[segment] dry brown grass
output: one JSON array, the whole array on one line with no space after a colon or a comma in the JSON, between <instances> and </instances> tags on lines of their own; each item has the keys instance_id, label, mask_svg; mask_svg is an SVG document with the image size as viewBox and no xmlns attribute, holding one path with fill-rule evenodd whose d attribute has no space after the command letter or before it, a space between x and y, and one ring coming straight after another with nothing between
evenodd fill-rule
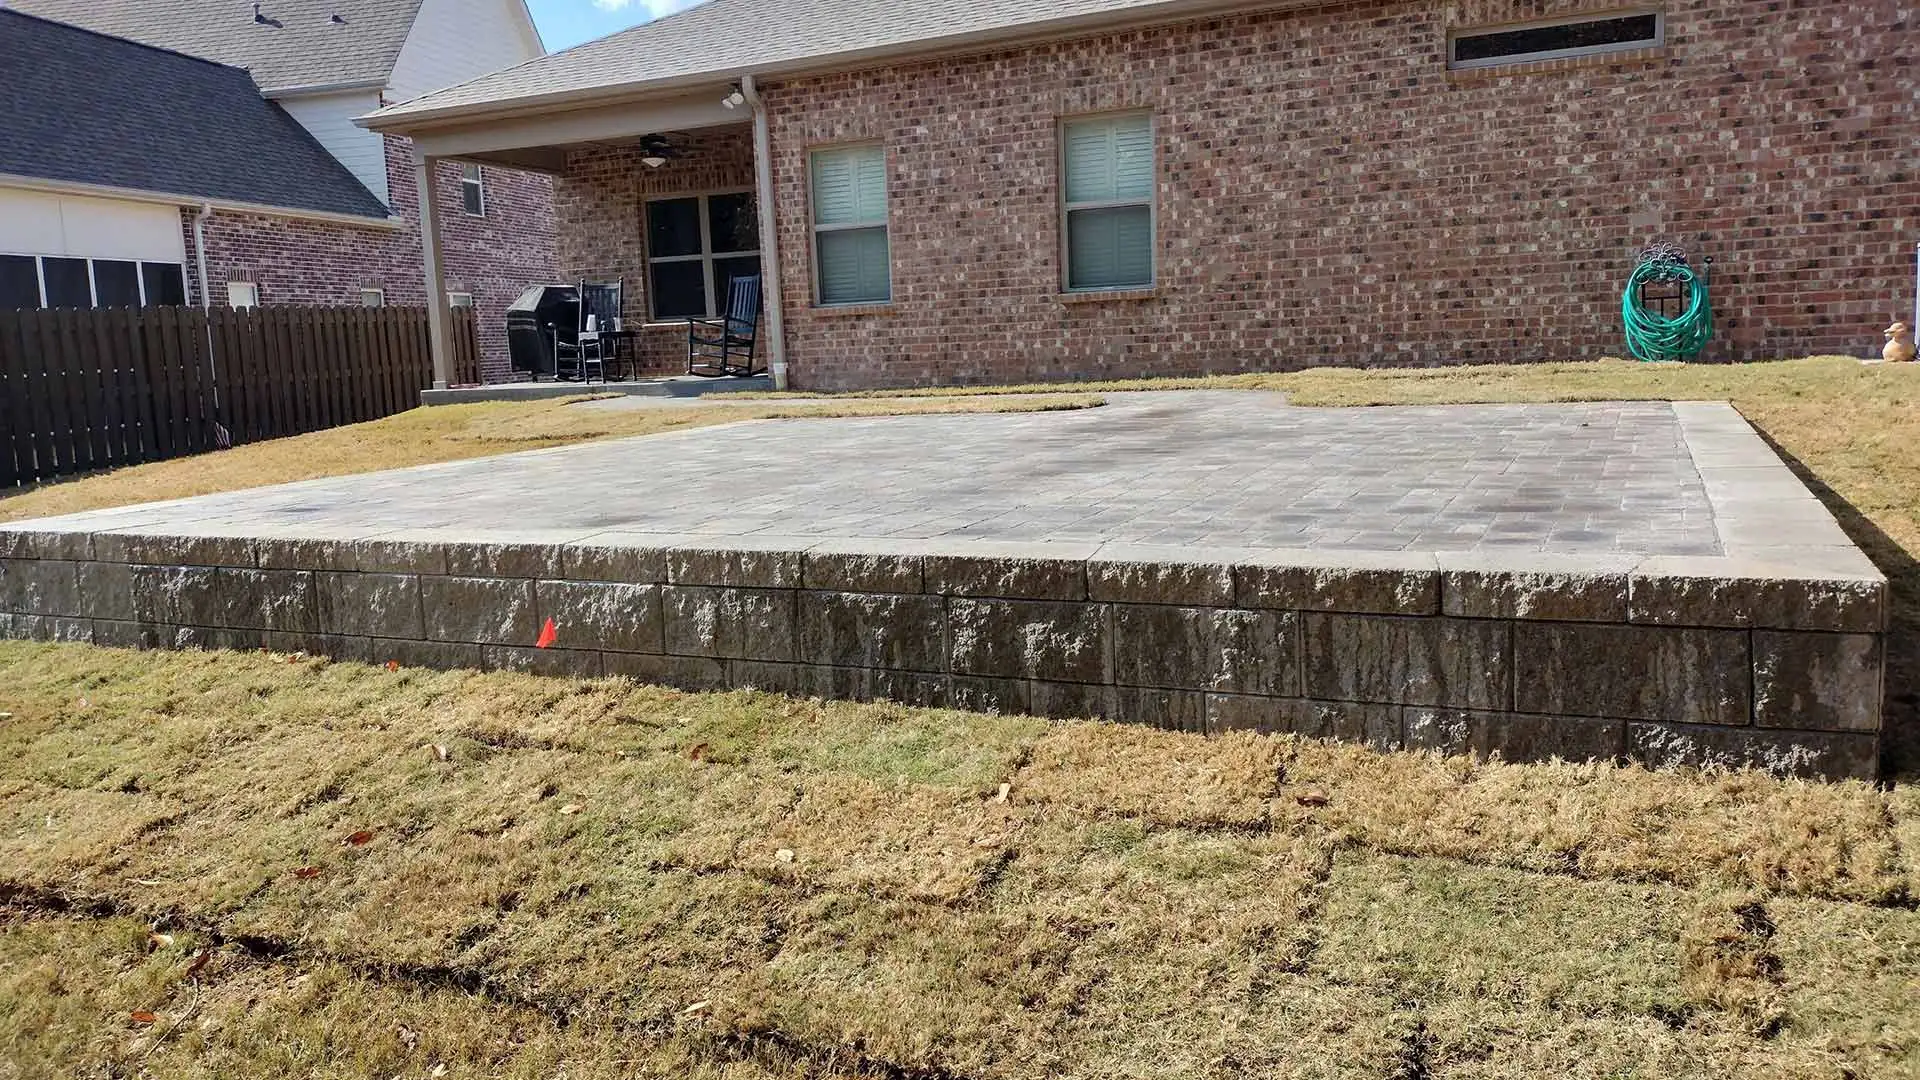
<instances>
[{"instance_id":1,"label":"dry brown grass","mask_svg":"<svg viewBox=\"0 0 1920 1080\"><path fill-rule=\"evenodd\" d=\"M1083 394L1062 394L1002 402L989 400L797 402L621 409L582 407L593 396L524 403L497 402L421 408L376 421L238 447L231 450L133 466L0 496L0 521L23 520L312 479L459 460L574 443L637 436L759 419L816 418L963 412L1047 411L1098 406L1099 398Z\"/></svg>"},{"instance_id":2,"label":"dry brown grass","mask_svg":"<svg viewBox=\"0 0 1920 1080\"><path fill-rule=\"evenodd\" d=\"M0 1075L290 1075L611 1076L980 1078L1723 1076L1920 1076L1920 916L1912 909L1920 809L1910 791L1592 766L1480 764L1250 735L1213 739L1104 725L511 675L390 670L268 654L128 653L77 646L0 642L0 836ZM148 928L174 935L149 952Z\"/></svg>"}]
</instances>

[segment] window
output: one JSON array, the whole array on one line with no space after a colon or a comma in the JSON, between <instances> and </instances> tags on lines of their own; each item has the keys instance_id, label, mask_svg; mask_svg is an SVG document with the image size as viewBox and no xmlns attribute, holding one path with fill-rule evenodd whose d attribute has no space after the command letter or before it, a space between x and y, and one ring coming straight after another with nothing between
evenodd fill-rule
<instances>
[{"instance_id":1,"label":"window","mask_svg":"<svg viewBox=\"0 0 1920 1080\"><path fill-rule=\"evenodd\" d=\"M37 309L41 306L41 299L38 260L31 256L9 255L0 255L0 310Z\"/></svg>"},{"instance_id":2,"label":"window","mask_svg":"<svg viewBox=\"0 0 1920 1080\"><path fill-rule=\"evenodd\" d=\"M1640 12L1529 24L1496 29L1456 32L1449 41L1449 68L1460 69L1599 54L1664 45L1664 18L1659 12Z\"/></svg>"},{"instance_id":3,"label":"window","mask_svg":"<svg viewBox=\"0 0 1920 1080\"><path fill-rule=\"evenodd\" d=\"M361 288L360 293L360 302L362 307L371 308L379 308L384 306L384 291L380 288Z\"/></svg>"},{"instance_id":4,"label":"window","mask_svg":"<svg viewBox=\"0 0 1920 1080\"><path fill-rule=\"evenodd\" d=\"M448 297L449 307L453 309L470 308L474 306L473 295L469 292L449 292Z\"/></svg>"},{"instance_id":5,"label":"window","mask_svg":"<svg viewBox=\"0 0 1920 1080\"><path fill-rule=\"evenodd\" d=\"M462 199L464 213L473 216L483 216L485 212L484 186L481 165L468 163L462 165Z\"/></svg>"},{"instance_id":6,"label":"window","mask_svg":"<svg viewBox=\"0 0 1920 1080\"><path fill-rule=\"evenodd\" d=\"M650 309L653 318L717 317L726 306L733 278L760 273L758 223L753 192L730 192L648 201L646 208Z\"/></svg>"},{"instance_id":7,"label":"window","mask_svg":"<svg viewBox=\"0 0 1920 1080\"><path fill-rule=\"evenodd\" d=\"M46 257L41 260L46 308L91 308L93 302L88 259Z\"/></svg>"},{"instance_id":8,"label":"window","mask_svg":"<svg viewBox=\"0 0 1920 1080\"><path fill-rule=\"evenodd\" d=\"M1068 290L1107 290L1149 287L1154 283L1154 208L1155 160L1152 117L1148 113L1066 121L1061 129L1066 277Z\"/></svg>"},{"instance_id":9,"label":"window","mask_svg":"<svg viewBox=\"0 0 1920 1080\"><path fill-rule=\"evenodd\" d=\"M259 305L259 289L256 283L237 281L230 281L227 287L229 305L234 308L252 308Z\"/></svg>"},{"instance_id":10,"label":"window","mask_svg":"<svg viewBox=\"0 0 1920 1080\"><path fill-rule=\"evenodd\" d=\"M887 219L885 150L879 145L867 145L814 152L811 157L811 175L817 302L822 305L881 303L891 300Z\"/></svg>"},{"instance_id":11,"label":"window","mask_svg":"<svg viewBox=\"0 0 1920 1080\"><path fill-rule=\"evenodd\" d=\"M185 282L182 267L176 264L142 262L140 268L145 304L149 306L183 306L186 302Z\"/></svg>"},{"instance_id":12,"label":"window","mask_svg":"<svg viewBox=\"0 0 1920 1080\"><path fill-rule=\"evenodd\" d=\"M183 269L177 264L10 254L0 256L0 310L51 308L113 308L186 304Z\"/></svg>"},{"instance_id":13,"label":"window","mask_svg":"<svg viewBox=\"0 0 1920 1080\"><path fill-rule=\"evenodd\" d=\"M141 306L141 293L139 264L131 261L94 260L92 264L96 306L102 308L131 308Z\"/></svg>"}]
</instances>

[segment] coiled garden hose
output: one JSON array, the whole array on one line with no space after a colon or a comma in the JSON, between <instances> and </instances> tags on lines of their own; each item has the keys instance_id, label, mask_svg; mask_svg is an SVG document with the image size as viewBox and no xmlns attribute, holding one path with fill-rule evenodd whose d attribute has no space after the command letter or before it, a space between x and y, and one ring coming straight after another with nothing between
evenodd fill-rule
<instances>
[{"instance_id":1,"label":"coiled garden hose","mask_svg":"<svg viewBox=\"0 0 1920 1080\"><path fill-rule=\"evenodd\" d=\"M1702 351L1712 335L1712 315L1708 287L1703 277L1683 262L1663 259L1641 261L1630 276L1622 296L1622 315L1627 344L1631 354L1643 362L1691 360ZM1678 283L1685 287L1688 303L1680 315L1670 318L1647 309L1640 304L1642 285Z\"/></svg>"}]
</instances>

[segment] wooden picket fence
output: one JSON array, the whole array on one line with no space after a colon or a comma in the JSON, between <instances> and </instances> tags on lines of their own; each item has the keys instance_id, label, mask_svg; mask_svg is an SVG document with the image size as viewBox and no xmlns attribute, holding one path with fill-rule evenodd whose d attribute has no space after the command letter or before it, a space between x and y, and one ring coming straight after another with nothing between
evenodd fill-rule
<instances>
[{"instance_id":1,"label":"wooden picket fence","mask_svg":"<svg viewBox=\"0 0 1920 1080\"><path fill-rule=\"evenodd\" d=\"M223 308L159 307L142 309L0 311L0 490L78 473L187 455L386 417L418 406L420 390L433 384L425 308ZM453 311L455 382L479 382L477 335L471 309Z\"/></svg>"}]
</instances>

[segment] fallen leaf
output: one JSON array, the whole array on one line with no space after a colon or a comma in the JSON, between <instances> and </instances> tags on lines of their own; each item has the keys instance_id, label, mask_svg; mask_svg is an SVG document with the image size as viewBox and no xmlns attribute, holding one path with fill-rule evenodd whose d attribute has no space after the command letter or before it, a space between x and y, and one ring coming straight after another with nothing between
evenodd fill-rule
<instances>
[{"instance_id":1,"label":"fallen leaf","mask_svg":"<svg viewBox=\"0 0 1920 1080\"><path fill-rule=\"evenodd\" d=\"M1330 801L1329 796L1323 792L1317 791L1306 791L1296 796L1296 801L1299 805L1309 807L1318 807L1328 805Z\"/></svg>"},{"instance_id":2,"label":"fallen leaf","mask_svg":"<svg viewBox=\"0 0 1920 1080\"><path fill-rule=\"evenodd\" d=\"M999 785L998 793L995 797L994 801L1000 803L1004 803L1009 800L1011 788L1011 783L1004 782Z\"/></svg>"},{"instance_id":3,"label":"fallen leaf","mask_svg":"<svg viewBox=\"0 0 1920 1080\"><path fill-rule=\"evenodd\" d=\"M151 932L148 936L149 949L169 948L175 943L172 935L158 932Z\"/></svg>"},{"instance_id":4,"label":"fallen leaf","mask_svg":"<svg viewBox=\"0 0 1920 1080\"><path fill-rule=\"evenodd\" d=\"M535 648L544 649L552 647L558 639L557 628L552 618L546 619L535 644Z\"/></svg>"},{"instance_id":5,"label":"fallen leaf","mask_svg":"<svg viewBox=\"0 0 1920 1080\"><path fill-rule=\"evenodd\" d=\"M703 742L695 745L688 750L688 758L694 761L705 761L709 750L709 745Z\"/></svg>"},{"instance_id":6,"label":"fallen leaf","mask_svg":"<svg viewBox=\"0 0 1920 1080\"><path fill-rule=\"evenodd\" d=\"M431 748L433 752L439 761L444 762L450 760L450 750L445 744L434 744Z\"/></svg>"},{"instance_id":7,"label":"fallen leaf","mask_svg":"<svg viewBox=\"0 0 1920 1080\"><path fill-rule=\"evenodd\" d=\"M133 1022L144 1025L149 1025L157 1022L158 1017L155 1013L145 1010L135 1010L130 1015Z\"/></svg>"},{"instance_id":8,"label":"fallen leaf","mask_svg":"<svg viewBox=\"0 0 1920 1080\"><path fill-rule=\"evenodd\" d=\"M578 804L569 803L560 807L558 812L562 815L572 816L579 813L583 808Z\"/></svg>"},{"instance_id":9,"label":"fallen leaf","mask_svg":"<svg viewBox=\"0 0 1920 1080\"><path fill-rule=\"evenodd\" d=\"M360 830L351 834L344 839L343 843L348 846L363 846L375 838L375 833L368 830Z\"/></svg>"},{"instance_id":10,"label":"fallen leaf","mask_svg":"<svg viewBox=\"0 0 1920 1080\"><path fill-rule=\"evenodd\" d=\"M397 660L390 660L384 665L389 672L395 672L399 671L401 666Z\"/></svg>"},{"instance_id":11,"label":"fallen leaf","mask_svg":"<svg viewBox=\"0 0 1920 1080\"><path fill-rule=\"evenodd\" d=\"M416 1048L420 1035L414 1030L404 1025L400 1025L397 1030L398 1037L408 1050L412 1051Z\"/></svg>"},{"instance_id":12,"label":"fallen leaf","mask_svg":"<svg viewBox=\"0 0 1920 1080\"><path fill-rule=\"evenodd\" d=\"M792 849L782 848L776 851L775 858L780 862L786 864L790 864L794 862L796 858L796 854Z\"/></svg>"},{"instance_id":13,"label":"fallen leaf","mask_svg":"<svg viewBox=\"0 0 1920 1080\"><path fill-rule=\"evenodd\" d=\"M296 878L303 880L308 880L318 876L322 872L322 868L318 866L304 866L295 869L293 873Z\"/></svg>"},{"instance_id":14,"label":"fallen leaf","mask_svg":"<svg viewBox=\"0 0 1920 1080\"><path fill-rule=\"evenodd\" d=\"M710 1000L702 1000L694 1003L683 1010L683 1015L690 1014L706 1010L710 1007Z\"/></svg>"},{"instance_id":15,"label":"fallen leaf","mask_svg":"<svg viewBox=\"0 0 1920 1080\"><path fill-rule=\"evenodd\" d=\"M190 979L194 977L207 966L213 953L210 949L203 949L187 967L183 977Z\"/></svg>"}]
</instances>

